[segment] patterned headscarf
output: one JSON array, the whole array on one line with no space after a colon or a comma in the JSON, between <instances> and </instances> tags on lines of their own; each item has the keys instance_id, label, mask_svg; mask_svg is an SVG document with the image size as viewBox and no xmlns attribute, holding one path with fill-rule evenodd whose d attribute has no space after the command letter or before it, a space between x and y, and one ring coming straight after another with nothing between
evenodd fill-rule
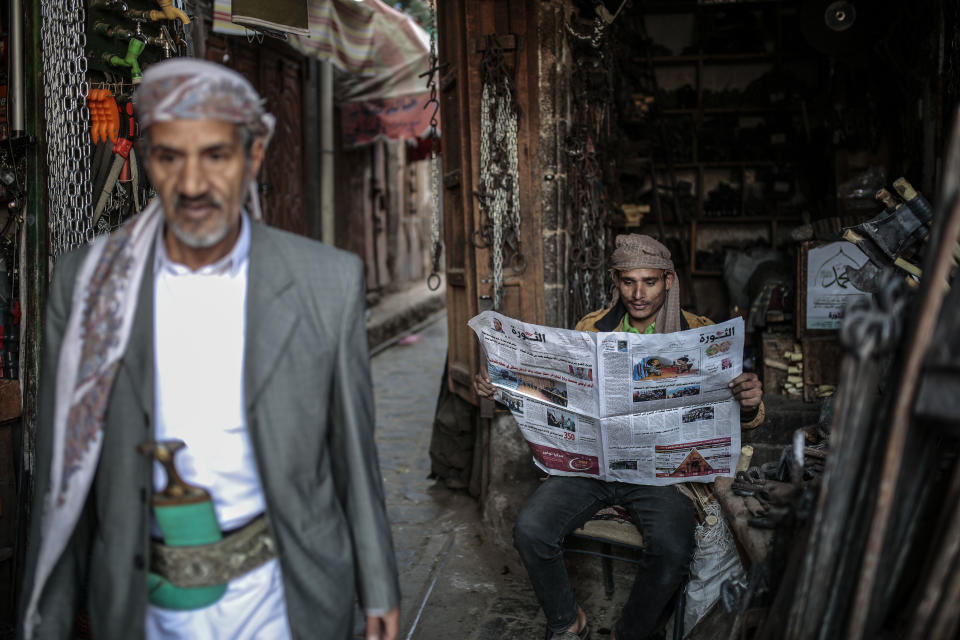
<instances>
[{"instance_id":1,"label":"patterned headscarf","mask_svg":"<svg viewBox=\"0 0 960 640\"><path fill-rule=\"evenodd\" d=\"M255 136L269 139L275 127L275 117L264 110L263 101L254 88L242 75L224 66L204 60L189 58L173 58L151 66L145 71L142 82L134 98L135 110L144 130L156 122L167 122L180 119L210 119L250 126Z\"/></svg>"},{"instance_id":2,"label":"patterned headscarf","mask_svg":"<svg viewBox=\"0 0 960 640\"><path fill-rule=\"evenodd\" d=\"M676 274L669 250L661 243L649 236L637 234L624 234L617 236L615 241L616 247L610 258L609 267L612 276L615 280L619 272L640 268L657 269ZM671 287L667 293L666 299L655 320L655 332L660 333L670 333L680 330L679 282L675 276Z\"/></svg>"},{"instance_id":3,"label":"patterned headscarf","mask_svg":"<svg viewBox=\"0 0 960 640\"><path fill-rule=\"evenodd\" d=\"M39 545L24 622L24 637L31 640L40 622L38 610L40 595L72 535L96 473L102 442L107 407L116 372L129 340L140 287L152 243L162 227L163 210L156 198L146 209L111 234L96 238L83 260L74 283L71 308L58 355L52 431L52 458L50 462L49 489L43 499L40 539L32 542ZM195 59L173 59L149 67L134 101L136 112L144 129L155 123L183 119L212 119L250 126L254 135L268 140L276 120L263 110L262 102L253 87L239 74L219 65ZM251 215L257 216L259 210L255 184L251 184Z\"/></svg>"}]
</instances>

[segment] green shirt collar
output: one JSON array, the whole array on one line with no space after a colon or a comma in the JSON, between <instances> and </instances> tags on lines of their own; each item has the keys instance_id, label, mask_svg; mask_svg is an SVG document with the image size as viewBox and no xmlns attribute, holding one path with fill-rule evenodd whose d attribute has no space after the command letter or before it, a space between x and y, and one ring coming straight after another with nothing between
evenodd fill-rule
<instances>
[{"instance_id":1,"label":"green shirt collar","mask_svg":"<svg viewBox=\"0 0 960 640\"><path fill-rule=\"evenodd\" d=\"M650 324L643 332L641 332L630 324L630 317L628 313L625 313L623 317L619 331L640 334L651 334L655 333L655 322Z\"/></svg>"}]
</instances>

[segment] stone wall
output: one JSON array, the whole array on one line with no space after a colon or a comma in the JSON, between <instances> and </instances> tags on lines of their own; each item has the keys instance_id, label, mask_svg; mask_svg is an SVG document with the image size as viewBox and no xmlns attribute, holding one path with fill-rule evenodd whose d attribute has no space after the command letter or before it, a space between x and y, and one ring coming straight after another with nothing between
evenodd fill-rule
<instances>
[{"instance_id":1,"label":"stone wall","mask_svg":"<svg viewBox=\"0 0 960 640\"><path fill-rule=\"evenodd\" d=\"M568 237L565 196L567 188L563 142L566 135L569 93L569 53L566 47L563 22L564 2L545 2L540 4L538 17L539 55L538 59L539 79L539 149L542 225L542 252L544 265L545 321L546 325L563 327L567 325L569 299L568 290Z\"/></svg>"},{"instance_id":2,"label":"stone wall","mask_svg":"<svg viewBox=\"0 0 960 640\"><path fill-rule=\"evenodd\" d=\"M512 530L520 509L527 498L538 486L539 478L544 476L532 461L530 451L512 415L498 412L490 424L489 483L482 509L485 523L496 543L505 548L512 547Z\"/></svg>"}]
</instances>

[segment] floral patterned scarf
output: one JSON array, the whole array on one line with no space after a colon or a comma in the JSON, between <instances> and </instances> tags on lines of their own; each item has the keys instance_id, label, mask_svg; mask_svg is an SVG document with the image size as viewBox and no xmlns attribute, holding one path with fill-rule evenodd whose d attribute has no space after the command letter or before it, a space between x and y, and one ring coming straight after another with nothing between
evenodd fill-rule
<instances>
[{"instance_id":1,"label":"floral patterned scarf","mask_svg":"<svg viewBox=\"0 0 960 640\"><path fill-rule=\"evenodd\" d=\"M89 492L96 470L102 443L105 412L117 369L129 339L145 264L163 217L159 201L155 200L145 210L108 236L102 236L93 243L78 272L73 292L71 311L64 334L58 363L54 404L53 443L49 490L43 506L39 555L25 618L25 636L30 639L39 619L37 609L42 590L71 537Z\"/></svg>"}]
</instances>

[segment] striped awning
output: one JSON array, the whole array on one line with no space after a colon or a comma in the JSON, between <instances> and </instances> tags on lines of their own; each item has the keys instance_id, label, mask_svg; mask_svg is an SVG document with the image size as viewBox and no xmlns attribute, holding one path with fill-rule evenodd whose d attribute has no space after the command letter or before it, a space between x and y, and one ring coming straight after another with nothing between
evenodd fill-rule
<instances>
[{"instance_id":1,"label":"striped awning","mask_svg":"<svg viewBox=\"0 0 960 640\"><path fill-rule=\"evenodd\" d=\"M350 147L366 144L379 138L423 139L430 131L430 117L434 112L434 105L427 105L429 95L423 74L429 70L430 39L427 33L409 16L392 8L380 0L309 0L309 36L292 35L288 44L306 55L329 60L344 73L337 77L336 101L340 105L345 146ZM214 31L230 35L244 35L249 33L243 26L230 21L230 0L217 0L215 4ZM262 7L272 6L267 1Z\"/></svg>"},{"instance_id":2,"label":"striped awning","mask_svg":"<svg viewBox=\"0 0 960 640\"><path fill-rule=\"evenodd\" d=\"M304 54L330 60L336 67L348 73L364 76L374 76L374 17L376 12L368 5L371 1L358 2L354 0L308 0L308 26L309 36L299 35L293 30L287 30L293 34L289 43ZM232 0L215 0L213 29L216 33L241 36L250 35L251 31L241 24L232 21ZM269 7L272 3L264 2L262 7Z\"/></svg>"},{"instance_id":3,"label":"striped awning","mask_svg":"<svg viewBox=\"0 0 960 640\"><path fill-rule=\"evenodd\" d=\"M338 101L351 101L392 98L423 93L426 89L425 78L419 77L429 69L430 40L428 34L408 15L392 8L380 0L364 0L363 4L373 9L373 45L371 53L371 74L354 74L342 80L338 86Z\"/></svg>"},{"instance_id":4,"label":"striped awning","mask_svg":"<svg viewBox=\"0 0 960 640\"><path fill-rule=\"evenodd\" d=\"M267 3L260 0L232 0L231 13L231 22L254 28L270 29L305 36L309 35L308 20L308 0L271 0Z\"/></svg>"},{"instance_id":5,"label":"striped awning","mask_svg":"<svg viewBox=\"0 0 960 640\"><path fill-rule=\"evenodd\" d=\"M412 143L427 136L430 131L430 118L434 111L434 105L428 105L429 95L423 74L429 70L430 39L427 33L409 16L392 8L380 0L364 0L363 4L373 8L374 40L371 59L373 74L346 74L337 80L337 101L341 109L343 141L345 147L361 146L379 138L397 139L403 138Z\"/></svg>"}]
</instances>

